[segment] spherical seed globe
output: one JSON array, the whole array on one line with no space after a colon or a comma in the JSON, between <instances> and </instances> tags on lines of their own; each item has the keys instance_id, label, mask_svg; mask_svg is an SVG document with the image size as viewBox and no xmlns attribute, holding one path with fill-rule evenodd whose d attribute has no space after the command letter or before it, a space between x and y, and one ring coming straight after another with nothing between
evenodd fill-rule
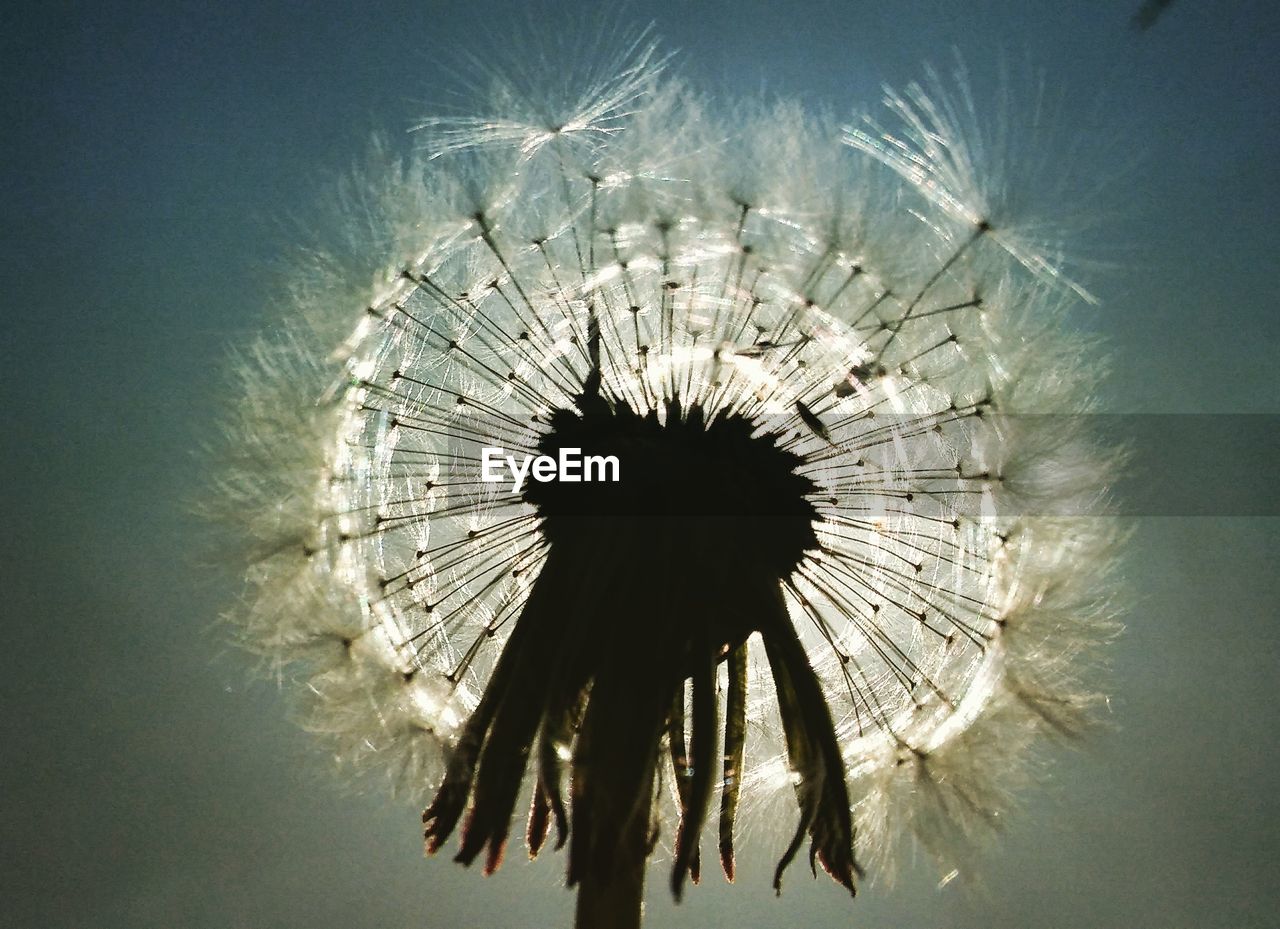
<instances>
[{"instance_id":1,"label":"spherical seed globe","mask_svg":"<svg viewBox=\"0 0 1280 929\"><path fill-rule=\"evenodd\" d=\"M973 166L955 111L918 90L890 100L903 132L839 129L789 106L740 105L723 117L680 82L663 77L651 46L639 43L624 66L561 106L533 107L508 87L484 118L434 121L431 155L392 163L360 225L377 233L386 270L362 297L345 263L322 255L306 269L284 336L266 339L247 354L232 432L242 459L224 494L254 543L249 604L238 616L246 639L278 665L302 665L314 728L333 737L343 757L392 770L396 783L431 797L424 818L429 852L460 834L457 860L498 867L522 802L528 851L568 843L568 883L580 887L579 925L605 910L638 910L645 863L660 840L670 842L674 894L701 875L701 840L710 819L722 868L731 880L741 818L789 802L793 829L763 838L777 851L774 887L807 838L811 859L852 892L863 863L887 864L893 836L908 831L943 858L998 815L1036 737L1078 730L1096 697L1082 681L1112 629L1106 575L1114 539L1106 521L1071 514L1100 499L1115 465L1070 416L1045 423L1025 414L1085 410L1097 367L1060 324L1076 293L969 175ZM485 475L486 454L616 461L616 480L526 479L518 491Z\"/></svg>"}]
</instances>

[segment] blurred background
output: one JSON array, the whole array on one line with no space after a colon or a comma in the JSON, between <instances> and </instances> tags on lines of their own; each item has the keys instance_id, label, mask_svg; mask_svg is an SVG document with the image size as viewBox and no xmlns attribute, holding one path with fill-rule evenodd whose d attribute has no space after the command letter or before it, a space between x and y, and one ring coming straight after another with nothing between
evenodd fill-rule
<instances>
[{"instance_id":1,"label":"blurred background","mask_svg":"<svg viewBox=\"0 0 1280 929\"><path fill-rule=\"evenodd\" d=\"M189 513L204 484L200 453L226 396L218 374L225 351L272 321L273 258L290 246L318 193L358 160L375 128L409 147L414 119L454 102L464 56L501 62L504 33L575 18L572 8L504 2L55 2L1 12L0 375L3 613L0 635L0 922L29 927L566 927L572 919L561 854L528 865L516 848L494 878L421 856L419 809L346 787L308 737L290 724L287 696L251 676L215 621L239 591L234 577L205 566L208 529ZM1005 63L1015 92L1021 75L1043 71L1062 162L1076 177L1104 182L1101 196L1063 209L1096 220L1079 253L1099 263L1086 277L1102 303L1079 321L1111 342L1116 374L1098 388L1103 409L1117 413L1280 414L1277 258L1280 254L1280 6L1265 1L1148 3L1074 2L633 2L618 17L655 26L682 73L714 95L770 92L846 115L878 104L881 83L901 86L960 52L981 99ZM904 862L897 884L873 883L853 903L833 884L794 871L779 901L768 886L778 848L752 846L732 888L714 873L674 906L661 869L650 878L647 928L702 926L1019 927L1263 927L1280 923L1280 752L1276 751L1280 525L1277 521L1275 418L1224 419L1230 447L1191 447L1203 434L1167 418L1167 453L1145 462L1134 489L1146 494L1124 570L1133 605L1115 653L1110 730L1079 752L1055 752L1047 785L1029 792L1002 840L945 886L925 860ZM1252 478L1244 503L1197 517L1158 516L1161 481L1193 473L1206 494Z\"/></svg>"}]
</instances>

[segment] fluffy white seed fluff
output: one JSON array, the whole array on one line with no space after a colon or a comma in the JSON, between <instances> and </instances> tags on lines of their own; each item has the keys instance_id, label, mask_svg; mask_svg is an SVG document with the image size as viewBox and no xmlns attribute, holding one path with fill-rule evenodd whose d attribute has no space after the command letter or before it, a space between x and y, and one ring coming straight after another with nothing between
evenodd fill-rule
<instances>
[{"instance_id":1,"label":"fluffy white seed fluff","mask_svg":"<svg viewBox=\"0 0 1280 929\"><path fill-rule=\"evenodd\" d=\"M375 147L367 171L342 192L347 212L337 247L309 253L279 311L281 327L240 355L220 506L244 536L248 591L234 618L245 642L306 694L309 727L329 738L343 760L390 774L395 787L426 796L438 782L441 761L476 702L539 568L542 545L530 506L459 478L479 445L530 446L550 408L568 405L587 367L588 304L599 314L603 382L643 410L675 391L783 425L822 493L819 551L784 586L792 617L825 689L847 765L860 860L875 867L891 863L895 837L912 834L945 862L999 820L1043 737L1076 733L1099 699L1087 682L1114 627L1108 593L1117 537L1100 513L1117 461L1090 441L1082 417L1100 373L1096 346L1068 333L1065 315L1083 292L1065 282L1043 226L1011 212L1019 165L990 163L966 97L915 88L888 96L885 119L844 127L785 105L741 104L727 110L663 75L653 49L641 43L615 72L552 102L508 81L479 117L428 122L428 150L405 158ZM767 663L751 666L743 811L794 817L793 788ZM656 561L649 595L661 609L662 573Z\"/></svg>"}]
</instances>

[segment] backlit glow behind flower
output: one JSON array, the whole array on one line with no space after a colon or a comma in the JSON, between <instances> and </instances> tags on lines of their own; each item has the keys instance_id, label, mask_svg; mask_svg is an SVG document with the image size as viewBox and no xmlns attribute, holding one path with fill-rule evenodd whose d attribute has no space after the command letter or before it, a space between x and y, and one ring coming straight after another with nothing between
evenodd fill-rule
<instances>
[{"instance_id":1,"label":"backlit glow behind flower","mask_svg":"<svg viewBox=\"0 0 1280 929\"><path fill-rule=\"evenodd\" d=\"M789 797L789 833L764 837L778 855L774 884L807 841L811 859L852 892L863 865L884 863L894 835L910 832L941 856L999 815L1034 737L1077 730L1094 696L1079 681L1109 631L1104 580L1112 540L1103 520L1060 515L1097 500L1112 465L1060 416L1049 427L1030 414L1082 412L1096 375L1086 349L1061 330L1070 297L1053 259L1006 226L997 200L967 187L972 158L962 119L918 90L891 99L901 130L832 126L789 106L742 106L725 114L660 72L651 48L637 43L629 63L559 105L511 84L497 88L493 115L430 122L428 157L397 162L368 193L357 223L386 269L363 295L352 263L321 255L302 273L284 336L263 341L243 364L244 397L234 430L242 461L226 486L255 540L251 600L239 617L248 640L282 668L299 666L313 705L310 720L352 762L381 766L430 799L424 818L429 851L457 837L459 860L497 868L513 828L523 829L530 853L568 842L568 882L589 892L630 882L659 840L670 847L674 893L701 872L704 838L731 879L739 820ZM620 462L619 481L488 483L480 471L485 448L520 457L576 452Z\"/></svg>"}]
</instances>

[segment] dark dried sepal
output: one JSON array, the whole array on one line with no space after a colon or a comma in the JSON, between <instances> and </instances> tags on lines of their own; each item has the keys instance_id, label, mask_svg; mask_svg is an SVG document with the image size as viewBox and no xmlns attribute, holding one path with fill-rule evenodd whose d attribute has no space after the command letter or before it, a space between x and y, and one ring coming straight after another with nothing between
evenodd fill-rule
<instances>
[{"instance_id":1,"label":"dark dried sepal","mask_svg":"<svg viewBox=\"0 0 1280 929\"><path fill-rule=\"evenodd\" d=\"M795 857L807 831L811 838L811 863L817 860L834 880L856 894L854 875L862 874L853 856L853 829L843 761L831 716L821 687L790 620L780 587L773 587L770 599L770 622L763 637L777 695L784 730L790 767L797 776L796 794L801 816L798 828L775 870L773 889L780 894L782 874Z\"/></svg>"},{"instance_id":2,"label":"dark dried sepal","mask_svg":"<svg viewBox=\"0 0 1280 929\"><path fill-rule=\"evenodd\" d=\"M506 682L512 673L513 660L507 657L510 652L505 652L493 671L493 676L479 703L469 718L448 760L445 775L435 796L423 813L425 850L427 854L435 854L453 832L466 807L477 765L490 724L504 694Z\"/></svg>"},{"instance_id":3,"label":"dark dried sepal","mask_svg":"<svg viewBox=\"0 0 1280 929\"><path fill-rule=\"evenodd\" d=\"M540 782L534 788L526 830L526 844L529 860L536 859L549 833L551 816L551 810L550 803Z\"/></svg>"},{"instance_id":4,"label":"dark dried sepal","mask_svg":"<svg viewBox=\"0 0 1280 929\"><path fill-rule=\"evenodd\" d=\"M734 841L733 836L741 785L741 774L745 746L747 645L745 641L730 651L728 658L728 686L726 698L726 713L722 795L719 822L719 850L721 863L727 880L732 882L735 876Z\"/></svg>"},{"instance_id":5,"label":"dark dried sepal","mask_svg":"<svg viewBox=\"0 0 1280 929\"><path fill-rule=\"evenodd\" d=\"M685 880L688 876L696 883L700 877L699 839L708 808L712 789L716 734L715 656L705 641L695 662L692 692L692 723L691 758L692 770L677 839L671 886L675 900L680 901Z\"/></svg>"}]
</instances>

